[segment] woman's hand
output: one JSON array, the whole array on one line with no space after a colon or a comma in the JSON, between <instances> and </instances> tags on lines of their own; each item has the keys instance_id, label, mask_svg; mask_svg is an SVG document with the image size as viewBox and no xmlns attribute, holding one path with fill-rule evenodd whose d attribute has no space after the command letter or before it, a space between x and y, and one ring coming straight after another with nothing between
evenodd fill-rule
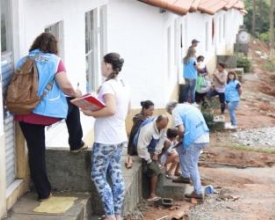
<instances>
[{"instance_id":1,"label":"woman's hand","mask_svg":"<svg viewBox=\"0 0 275 220\"><path fill-rule=\"evenodd\" d=\"M81 109L81 111L82 111L84 115L89 116L94 116L93 111L89 110L85 110Z\"/></svg>"},{"instance_id":2,"label":"woman's hand","mask_svg":"<svg viewBox=\"0 0 275 220\"><path fill-rule=\"evenodd\" d=\"M81 90L77 89L75 91L75 97L79 97L83 95L82 94Z\"/></svg>"}]
</instances>

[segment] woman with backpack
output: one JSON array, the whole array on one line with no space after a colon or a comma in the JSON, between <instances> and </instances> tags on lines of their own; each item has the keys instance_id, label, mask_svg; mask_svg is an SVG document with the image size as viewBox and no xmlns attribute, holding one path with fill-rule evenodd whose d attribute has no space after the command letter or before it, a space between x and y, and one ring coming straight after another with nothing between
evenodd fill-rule
<instances>
[{"instance_id":1,"label":"woman with backpack","mask_svg":"<svg viewBox=\"0 0 275 220\"><path fill-rule=\"evenodd\" d=\"M142 122L147 118L153 115L154 108L154 104L153 102L149 100L145 100L140 103L142 107L141 112L133 117L133 125L130 132L128 144L128 157L125 163L125 167L128 169L132 168L133 161L131 156L136 155L137 155L137 151L136 147L133 143L134 137L138 130Z\"/></svg>"},{"instance_id":2,"label":"woman with backpack","mask_svg":"<svg viewBox=\"0 0 275 220\"><path fill-rule=\"evenodd\" d=\"M124 61L117 52L104 55L101 68L102 70L102 76L106 78L105 82L101 86L99 90L98 97L106 106L98 111L82 110L85 115L95 117L94 132L94 142L91 157L92 164L91 171L91 176L94 183L101 198L105 214L104 220L122 220L122 207L124 198L125 188L121 168L121 161L123 148L126 147L128 139L126 129L125 120L130 110L130 91L125 81L118 76L122 68ZM111 186L107 181L107 175L109 175L112 182Z\"/></svg>"},{"instance_id":3,"label":"woman with backpack","mask_svg":"<svg viewBox=\"0 0 275 220\"><path fill-rule=\"evenodd\" d=\"M28 56L21 58L15 68L19 70L28 59L34 59L38 72L39 79L38 84L38 94L41 98L41 100L31 113L23 115L17 114L14 116L14 120L19 122L19 125L26 140L28 149L29 163L31 177L38 195L38 200L42 201L50 197L52 188L47 175L45 156L45 127L53 124L61 120L66 118L68 111L68 107L65 95L77 97L81 95L80 91L74 89L66 74L66 70L64 64L58 55L58 46L56 37L50 33L41 33L34 41L31 47L30 47ZM46 89L51 81L51 88Z\"/></svg>"}]
</instances>

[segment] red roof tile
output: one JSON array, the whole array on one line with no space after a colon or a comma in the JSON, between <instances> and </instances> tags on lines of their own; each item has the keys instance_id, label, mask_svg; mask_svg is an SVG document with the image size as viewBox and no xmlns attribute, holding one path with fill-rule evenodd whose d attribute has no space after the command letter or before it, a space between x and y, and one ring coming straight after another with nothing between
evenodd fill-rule
<instances>
[{"instance_id":1,"label":"red roof tile","mask_svg":"<svg viewBox=\"0 0 275 220\"><path fill-rule=\"evenodd\" d=\"M243 10L244 8L244 4L242 0L138 0L140 1L151 5L157 7L173 12L180 15L183 15L187 14L190 10L190 12L197 11L197 10L208 14L213 15L218 11L224 9L224 10L228 10L232 8Z\"/></svg>"},{"instance_id":2,"label":"red roof tile","mask_svg":"<svg viewBox=\"0 0 275 220\"><path fill-rule=\"evenodd\" d=\"M184 15L188 12L190 8L193 1L194 0L141 0L142 2L158 7L162 8L166 10L171 11L177 14Z\"/></svg>"},{"instance_id":3,"label":"red roof tile","mask_svg":"<svg viewBox=\"0 0 275 220\"><path fill-rule=\"evenodd\" d=\"M228 10L232 8L239 0L228 0L228 2L225 6L225 9Z\"/></svg>"},{"instance_id":4,"label":"red roof tile","mask_svg":"<svg viewBox=\"0 0 275 220\"><path fill-rule=\"evenodd\" d=\"M213 15L218 11L224 8L225 6L228 2L227 0L201 0L200 5L199 3L198 10L199 10L208 14Z\"/></svg>"},{"instance_id":5,"label":"red roof tile","mask_svg":"<svg viewBox=\"0 0 275 220\"><path fill-rule=\"evenodd\" d=\"M199 3L200 5L201 0L193 0L193 2L190 8L191 13L192 12L197 10Z\"/></svg>"},{"instance_id":6,"label":"red roof tile","mask_svg":"<svg viewBox=\"0 0 275 220\"><path fill-rule=\"evenodd\" d=\"M234 4L233 8L240 9L245 9L244 2L240 0L238 2Z\"/></svg>"}]
</instances>

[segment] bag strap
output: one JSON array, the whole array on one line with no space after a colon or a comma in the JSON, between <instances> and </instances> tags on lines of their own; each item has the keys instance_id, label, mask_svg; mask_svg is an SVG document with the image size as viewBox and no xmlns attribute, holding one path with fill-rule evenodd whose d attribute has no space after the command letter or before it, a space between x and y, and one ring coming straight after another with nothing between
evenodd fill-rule
<instances>
[{"instance_id":1,"label":"bag strap","mask_svg":"<svg viewBox=\"0 0 275 220\"><path fill-rule=\"evenodd\" d=\"M53 87L54 81L54 79L52 79L46 86L41 96L40 95L40 99L43 99L47 94ZM28 56L27 59L30 59L34 60L34 65L36 69L38 74L39 74L38 71L38 69L36 65L35 60L37 58L41 55L43 54L41 53L40 53L36 54L36 55L32 57Z\"/></svg>"}]
</instances>

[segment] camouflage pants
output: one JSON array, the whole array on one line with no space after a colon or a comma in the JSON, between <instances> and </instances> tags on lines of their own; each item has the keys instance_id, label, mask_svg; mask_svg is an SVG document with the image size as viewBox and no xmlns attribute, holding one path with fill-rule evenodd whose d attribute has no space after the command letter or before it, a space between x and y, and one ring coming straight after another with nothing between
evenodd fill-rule
<instances>
[{"instance_id":1,"label":"camouflage pants","mask_svg":"<svg viewBox=\"0 0 275 220\"><path fill-rule=\"evenodd\" d=\"M126 146L126 143L122 143L117 145L107 145L96 143L94 143L93 148L91 154L92 167L91 168L91 177L94 182L98 192L101 198L104 210L106 215L120 215L123 203L124 198L124 194L125 188L121 168L121 159L123 147ZM112 184L112 188L107 180L107 176L111 178Z\"/></svg>"}]
</instances>

